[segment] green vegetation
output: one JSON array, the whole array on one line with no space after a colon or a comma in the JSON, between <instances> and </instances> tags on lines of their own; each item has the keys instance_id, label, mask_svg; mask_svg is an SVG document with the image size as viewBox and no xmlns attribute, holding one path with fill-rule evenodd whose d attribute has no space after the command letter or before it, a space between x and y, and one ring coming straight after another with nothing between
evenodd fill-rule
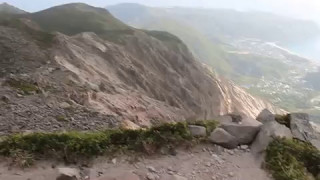
<instances>
[{"instance_id":1,"label":"green vegetation","mask_svg":"<svg viewBox=\"0 0 320 180\"><path fill-rule=\"evenodd\" d=\"M266 157L267 168L271 170L272 173L275 180L312 180L314 179L319 180L320 168L320 151L315 148L311 144L297 140L292 140L286 139L278 138L268 145Z\"/></svg>"},{"instance_id":2,"label":"green vegetation","mask_svg":"<svg viewBox=\"0 0 320 180\"><path fill-rule=\"evenodd\" d=\"M93 32L100 36L109 40L116 41L120 35L132 34L134 31L134 29L126 25L112 16L108 11L102 8L97 8L84 4L78 3L70 4L54 7L46 10L31 14L26 16L35 22L44 30L48 32L53 32L57 31L69 35L73 35L84 32Z\"/></svg>"},{"instance_id":3,"label":"green vegetation","mask_svg":"<svg viewBox=\"0 0 320 180\"><path fill-rule=\"evenodd\" d=\"M290 118L289 114L285 114L287 115L277 115L275 116L275 120L279 123L284 125L289 128L290 128Z\"/></svg>"},{"instance_id":4,"label":"green vegetation","mask_svg":"<svg viewBox=\"0 0 320 180\"><path fill-rule=\"evenodd\" d=\"M39 93L39 89L37 85L21 80L10 79L6 81L6 84L13 88L17 89L21 91L25 94L27 95L31 95L33 93Z\"/></svg>"},{"instance_id":5,"label":"green vegetation","mask_svg":"<svg viewBox=\"0 0 320 180\"><path fill-rule=\"evenodd\" d=\"M206 128L207 134L209 136L211 132L215 129L216 129L219 124L217 121L213 120L205 120L201 121L197 120L199 121L190 122L189 124L191 125L195 125L202 126Z\"/></svg>"},{"instance_id":6,"label":"green vegetation","mask_svg":"<svg viewBox=\"0 0 320 180\"><path fill-rule=\"evenodd\" d=\"M118 152L122 150L140 152L155 153L162 148L171 148L185 143L189 143L193 139L190 133L187 123L180 122L175 124L163 124L159 126L144 130L123 130L123 129L99 131L95 132L76 132L54 133L46 133L18 134L5 137L3 139L0 143L0 155L11 156L15 159L23 159L24 161L31 162L29 157L46 157L62 159L71 162L81 157L86 158L91 158L95 156ZM203 122L197 121L197 124L206 126L208 130L213 130L217 124L215 121L207 121Z\"/></svg>"},{"instance_id":7,"label":"green vegetation","mask_svg":"<svg viewBox=\"0 0 320 180\"><path fill-rule=\"evenodd\" d=\"M147 34L152 36L156 38L161 41L167 41L177 43L182 43L182 41L177 37L167 32L163 31L146 31L145 29L145 31Z\"/></svg>"},{"instance_id":8,"label":"green vegetation","mask_svg":"<svg viewBox=\"0 0 320 180\"><path fill-rule=\"evenodd\" d=\"M22 14L26 13L26 12L22 10L10 5L6 3L2 3L1 5L0 3L0 13L7 14Z\"/></svg>"},{"instance_id":9,"label":"green vegetation","mask_svg":"<svg viewBox=\"0 0 320 180\"><path fill-rule=\"evenodd\" d=\"M24 21L20 19L20 16L10 15L1 15L0 13L0 25L18 29L19 30L22 32L27 34L33 39L37 42L40 47L44 47L45 48L50 47L52 46L55 35L50 33L49 33L39 30L33 28L28 26Z\"/></svg>"}]
</instances>

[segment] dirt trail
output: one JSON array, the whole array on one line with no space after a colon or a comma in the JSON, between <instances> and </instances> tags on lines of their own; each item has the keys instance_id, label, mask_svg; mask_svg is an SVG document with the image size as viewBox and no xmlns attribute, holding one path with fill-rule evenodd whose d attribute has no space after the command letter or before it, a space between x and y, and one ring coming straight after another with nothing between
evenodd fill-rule
<instances>
[{"instance_id":1,"label":"dirt trail","mask_svg":"<svg viewBox=\"0 0 320 180\"><path fill-rule=\"evenodd\" d=\"M242 150L238 149L230 151L217 146L207 145L201 145L189 150L177 150L177 154L175 156L169 155L159 155L151 157L131 156L118 156L111 160L103 157L95 160L90 168L84 170L83 172L88 174L91 180L95 180L98 176L113 176L118 174L122 174L130 172L139 176L141 180L151 178L163 180L168 180L173 175L178 175L186 178L189 180L271 180L272 178L265 171L260 168L260 165L249 150ZM8 171L7 163L1 163L0 168L0 180L55 180L58 174L57 168L52 168L52 163L44 162L40 162L34 167L23 170L14 168ZM55 167L67 167L64 165L58 165Z\"/></svg>"}]
</instances>

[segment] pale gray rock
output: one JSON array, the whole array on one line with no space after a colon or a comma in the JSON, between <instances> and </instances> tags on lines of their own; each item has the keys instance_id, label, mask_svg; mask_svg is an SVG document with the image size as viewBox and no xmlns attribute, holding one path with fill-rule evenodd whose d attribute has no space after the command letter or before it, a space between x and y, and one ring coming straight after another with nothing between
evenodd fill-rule
<instances>
[{"instance_id":1,"label":"pale gray rock","mask_svg":"<svg viewBox=\"0 0 320 180\"><path fill-rule=\"evenodd\" d=\"M269 122L263 125L255 140L254 141L251 146L251 151L256 154L259 154L264 152L269 144L273 139L277 137L281 137L292 138L292 135L290 129L285 126L280 124L275 121L271 122Z\"/></svg>"},{"instance_id":2,"label":"pale gray rock","mask_svg":"<svg viewBox=\"0 0 320 180\"><path fill-rule=\"evenodd\" d=\"M236 138L223 129L222 128L218 128L214 130L209 137L209 139L212 143L220 145L226 148L228 148L232 149L237 147L237 145Z\"/></svg>"},{"instance_id":3,"label":"pale gray rock","mask_svg":"<svg viewBox=\"0 0 320 180\"><path fill-rule=\"evenodd\" d=\"M202 126L191 125L187 126L189 127L190 132L192 136L197 137L205 137L207 135L206 130L206 128Z\"/></svg>"},{"instance_id":4,"label":"pale gray rock","mask_svg":"<svg viewBox=\"0 0 320 180\"><path fill-rule=\"evenodd\" d=\"M256 120L264 124L268 122L270 122L275 121L275 115L268 110L269 109L265 109L257 116Z\"/></svg>"},{"instance_id":5,"label":"pale gray rock","mask_svg":"<svg viewBox=\"0 0 320 180\"><path fill-rule=\"evenodd\" d=\"M56 180L76 180L80 179L80 171L74 168L59 168L57 169L58 171L58 178L57 176Z\"/></svg>"},{"instance_id":6,"label":"pale gray rock","mask_svg":"<svg viewBox=\"0 0 320 180\"><path fill-rule=\"evenodd\" d=\"M229 119L224 120L226 121L221 122L221 124L220 128L224 129L226 131L236 139L236 145L240 145L249 144L253 141L257 134L259 132L262 125L263 124L259 122L252 118L248 117L242 117L242 119L241 123L236 123Z\"/></svg>"}]
</instances>

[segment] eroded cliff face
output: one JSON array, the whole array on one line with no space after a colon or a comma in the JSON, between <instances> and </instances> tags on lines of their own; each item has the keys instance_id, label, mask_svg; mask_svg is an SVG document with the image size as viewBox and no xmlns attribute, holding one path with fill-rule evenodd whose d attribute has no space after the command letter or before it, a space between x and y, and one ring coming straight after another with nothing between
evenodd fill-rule
<instances>
[{"instance_id":1,"label":"eroded cliff face","mask_svg":"<svg viewBox=\"0 0 320 180\"><path fill-rule=\"evenodd\" d=\"M27 33L15 28L0 26L1 78L2 83L0 90L2 96L0 114L1 132L7 132L33 130L40 130L50 131L68 129L84 130L123 126L131 128L145 127L164 122L182 121L188 119L210 119L216 116L236 111L255 117L262 109L267 108L273 111L278 110L270 104L250 95L232 83L219 77L194 59L192 55L181 41L160 38L139 30L121 37L117 43L103 39L93 33L83 33L73 36L56 33L50 46L44 46ZM27 85L34 87L26 90Z\"/></svg>"}]
</instances>

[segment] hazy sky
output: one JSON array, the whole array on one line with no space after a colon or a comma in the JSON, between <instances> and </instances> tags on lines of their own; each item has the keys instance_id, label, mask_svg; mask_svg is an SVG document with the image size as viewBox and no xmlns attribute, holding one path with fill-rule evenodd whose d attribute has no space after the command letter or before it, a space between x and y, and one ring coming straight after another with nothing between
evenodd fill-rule
<instances>
[{"instance_id":1,"label":"hazy sky","mask_svg":"<svg viewBox=\"0 0 320 180\"><path fill-rule=\"evenodd\" d=\"M189 6L196 7L229 8L241 10L259 10L272 12L283 15L316 20L320 23L320 0L0 0L0 3L5 2L9 3L22 9L31 12L38 11L52 6L62 4L73 2L84 2L96 6L104 7L107 5L125 2L134 2L152 6Z\"/></svg>"}]
</instances>

